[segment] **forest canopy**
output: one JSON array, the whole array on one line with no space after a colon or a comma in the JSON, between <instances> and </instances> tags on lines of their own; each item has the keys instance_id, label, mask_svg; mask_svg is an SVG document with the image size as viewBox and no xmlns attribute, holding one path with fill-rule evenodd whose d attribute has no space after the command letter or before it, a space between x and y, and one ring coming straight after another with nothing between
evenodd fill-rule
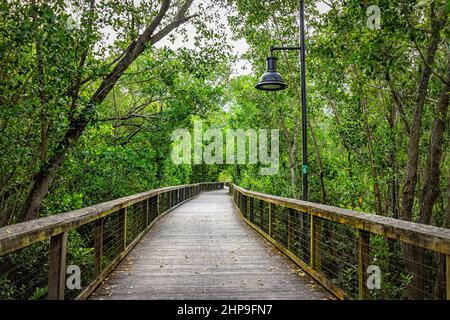
<instances>
[{"instance_id":1,"label":"forest canopy","mask_svg":"<svg viewBox=\"0 0 450 320\"><path fill-rule=\"evenodd\" d=\"M257 91L254 86L265 70L270 45L299 45L298 1L284 0L261 1L257 0L184 1L8 0L0 3L0 227L68 211L156 188L205 181L227 180L247 189L297 199L302 195L300 64L298 52L277 52L278 70L288 85L287 90L274 93ZM306 82L308 113L309 201L441 227L450 228L450 168L448 111L450 86L450 2L445 0L312 1L306 1ZM279 129L279 169L275 175L260 175L261 164L174 164L171 158L171 132L182 127L193 131L194 121L201 121L206 129ZM227 31L236 39L245 40L249 50L237 57L228 39ZM157 46L162 40L180 41L195 46ZM251 68L247 73L235 71L238 61L246 61ZM380 19L371 21L371 4L380 8ZM376 21L379 27L369 27Z\"/></svg>"}]
</instances>

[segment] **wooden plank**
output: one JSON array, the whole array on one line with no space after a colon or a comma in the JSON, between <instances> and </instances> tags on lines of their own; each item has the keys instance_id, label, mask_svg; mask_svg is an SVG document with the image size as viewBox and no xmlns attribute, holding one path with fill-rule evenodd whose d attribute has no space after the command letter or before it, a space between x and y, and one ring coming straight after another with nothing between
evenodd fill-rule
<instances>
[{"instance_id":1,"label":"wooden plank","mask_svg":"<svg viewBox=\"0 0 450 320\"><path fill-rule=\"evenodd\" d=\"M246 225L233 208L232 202L226 190L204 193L194 200L187 203L167 215L147 233L128 256L120 264L104 283L99 286L90 299L259 299L327 299L332 296L306 274L299 275L298 267Z\"/></svg>"},{"instance_id":2,"label":"wooden plank","mask_svg":"<svg viewBox=\"0 0 450 320\"><path fill-rule=\"evenodd\" d=\"M47 299L52 300L64 300L65 281L66 271L66 261L67 239L68 235L67 232L63 232L63 233L53 236L50 241L49 256L49 263L48 286L48 294Z\"/></svg>"},{"instance_id":3,"label":"wooden plank","mask_svg":"<svg viewBox=\"0 0 450 320\"><path fill-rule=\"evenodd\" d=\"M76 298L78 300L83 300L89 297L90 295L103 281L114 269L120 261L122 261L149 230L163 217L167 214L191 199L186 200L170 210L167 211L156 217L144 231L139 234L136 238L123 252L119 253L117 257L115 257L103 271L80 293Z\"/></svg>"},{"instance_id":4,"label":"wooden plank","mask_svg":"<svg viewBox=\"0 0 450 320\"><path fill-rule=\"evenodd\" d=\"M286 248L279 242L267 234L257 226L253 224L245 218L239 208L235 206L241 217L246 223L254 229L264 238L272 244L294 262L307 273L320 283L326 289L330 292L338 299L342 300L351 298L341 289L337 286L331 281L326 278L323 274L314 270L307 264L303 261L294 253Z\"/></svg>"}]
</instances>

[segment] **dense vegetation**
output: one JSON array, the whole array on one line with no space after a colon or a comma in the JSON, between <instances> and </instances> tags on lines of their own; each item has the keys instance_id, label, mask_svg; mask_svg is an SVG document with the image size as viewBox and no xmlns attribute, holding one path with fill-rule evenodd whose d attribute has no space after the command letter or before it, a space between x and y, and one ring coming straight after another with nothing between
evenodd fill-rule
<instances>
[{"instance_id":1,"label":"dense vegetation","mask_svg":"<svg viewBox=\"0 0 450 320\"><path fill-rule=\"evenodd\" d=\"M290 87L277 93L258 92L253 88L265 67L264 62L271 44L298 44L297 1L222 0L211 6L191 1L93 1L17 1L0 3L0 226L64 212L162 186L228 178L245 188L299 199L301 192L301 167L299 61L297 53L278 52L278 69ZM407 1L403 0L374 0L381 9L381 29L371 29L366 26L368 1L332 1L306 1L307 47L307 88L311 201L412 221L450 228L450 171L448 113L450 83L449 2L444 0ZM172 131L178 128L192 128L194 120L202 119L205 127L280 129L280 167L277 175L259 175L259 165L173 165L170 156ZM217 8L226 15L235 38L244 38L250 47L245 56L254 71L249 75L232 75L233 60L221 25ZM162 39L176 35L184 37L188 22L196 27L195 43L198 50L160 48L154 46ZM81 25L68 28L71 15L66 9L75 5L81 9ZM424 253L403 247L406 260L425 261ZM37 258L27 260L26 269L40 263ZM0 297L15 296L4 288ZM28 296L40 297L42 288ZM409 292L410 297L417 297L421 292ZM115 37L108 36L108 30L115 30ZM39 249L27 255L37 257ZM8 263L21 264L23 260L18 259Z\"/></svg>"}]
</instances>

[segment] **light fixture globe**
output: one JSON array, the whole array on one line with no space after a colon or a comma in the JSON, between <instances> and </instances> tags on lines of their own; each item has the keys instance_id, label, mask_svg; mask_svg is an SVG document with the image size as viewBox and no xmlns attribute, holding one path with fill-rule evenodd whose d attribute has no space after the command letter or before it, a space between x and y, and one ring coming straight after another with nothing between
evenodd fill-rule
<instances>
[{"instance_id":1,"label":"light fixture globe","mask_svg":"<svg viewBox=\"0 0 450 320\"><path fill-rule=\"evenodd\" d=\"M267 65L267 69L265 73L261 77L258 83L255 87L256 89L264 91L277 91L286 89L288 86L283 80L280 74L276 70L276 62L277 58L272 56L266 59Z\"/></svg>"}]
</instances>

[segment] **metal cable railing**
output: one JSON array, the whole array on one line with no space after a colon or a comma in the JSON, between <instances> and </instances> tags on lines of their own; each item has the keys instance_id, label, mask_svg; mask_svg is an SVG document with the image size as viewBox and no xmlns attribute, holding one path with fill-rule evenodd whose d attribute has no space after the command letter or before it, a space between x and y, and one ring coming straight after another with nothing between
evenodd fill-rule
<instances>
[{"instance_id":1,"label":"metal cable railing","mask_svg":"<svg viewBox=\"0 0 450 320\"><path fill-rule=\"evenodd\" d=\"M307 202L248 191L230 183L230 190L235 205L245 221L335 295L341 299L450 299L450 230L446 229L363 213Z\"/></svg>"},{"instance_id":2,"label":"metal cable railing","mask_svg":"<svg viewBox=\"0 0 450 320\"><path fill-rule=\"evenodd\" d=\"M69 212L0 228L0 299L83 299L88 297L152 226L164 215L186 201L195 197L201 192L224 188L224 183L211 182L163 188L154 190Z\"/></svg>"}]
</instances>

